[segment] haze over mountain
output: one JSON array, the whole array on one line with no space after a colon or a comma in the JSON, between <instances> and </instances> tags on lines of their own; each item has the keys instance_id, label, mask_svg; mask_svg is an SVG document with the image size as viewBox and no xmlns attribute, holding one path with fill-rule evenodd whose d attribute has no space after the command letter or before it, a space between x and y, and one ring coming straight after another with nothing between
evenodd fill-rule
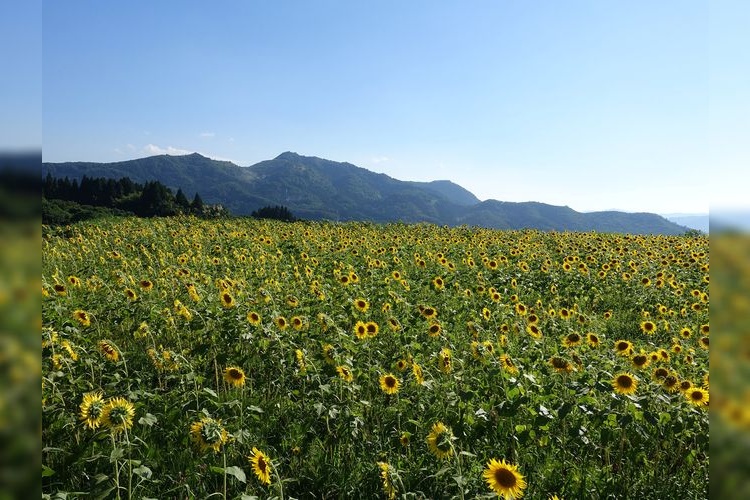
<instances>
[{"instance_id":1,"label":"haze over mountain","mask_svg":"<svg viewBox=\"0 0 750 500\"><path fill-rule=\"evenodd\" d=\"M275 158L247 167L240 167L230 162L213 160L197 153L181 156L161 155L113 163L71 162L63 163L42 163L42 174L60 178L80 179L84 176L115 178L128 177L139 183L156 180L174 189L180 188L189 196L198 191L207 203L221 203L236 215L247 215L259 208L271 205L285 205L299 218L341 221L362 220L381 222L398 221L458 225L465 224L501 229L535 228L544 230L617 232L639 234L682 234L688 229L651 213L627 213L614 211L581 213L568 207L550 205L539 202L505 202L494 200L479 201L471 192L448 180L425 182L403 181L350 164L285 152Z\"/></svg>"}]
</instances>

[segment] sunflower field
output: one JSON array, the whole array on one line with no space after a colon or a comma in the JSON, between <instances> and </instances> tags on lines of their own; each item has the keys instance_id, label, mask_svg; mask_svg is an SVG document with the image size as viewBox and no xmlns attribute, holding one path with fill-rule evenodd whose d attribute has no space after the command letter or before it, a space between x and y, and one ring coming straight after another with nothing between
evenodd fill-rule
<instances>
[{"instance_id":1,"label":"sunflower field","mask_svg":"<svg viewBox=\"0 0 750 500\"><path fill-rule=\"evenodd\" d=\"M616 498L698 499L708 497L709 389L709 238L495 230L427 225L308 222L286 223L248 219L208 221L185 217L157 219L120 218L43 229L42 396L43 492L47 498L476 498L593 499Z\"/></svg>"}]
</instances>

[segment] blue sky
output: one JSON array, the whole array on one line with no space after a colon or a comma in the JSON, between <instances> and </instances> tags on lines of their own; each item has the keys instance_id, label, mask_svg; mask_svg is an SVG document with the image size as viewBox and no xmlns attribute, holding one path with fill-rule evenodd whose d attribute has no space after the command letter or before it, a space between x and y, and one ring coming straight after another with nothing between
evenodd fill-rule
<instances>
[{"instance_id":1,"label":"blue sky","mask_svg":"<svg viewBox=\"0 0 750 500\"><path fill-rule=\"evenodd\" d=\"M747 96L747 72L738 67L742 19L734 10L748 11L740 4L718 8L705 1L624 2L578 1L508 1L446 2L387 0L375 2L314 1L244 2L150 1L108 2L43 2L43 156L45 161L116 161L163 153L194 152L248 166L286 151L344 161L405 180L451 179L485 199L546 202L582 211L616 209L665 213L706 213L717 188L726 204L737 183L715 182L709 191L709 172L744 167L750 157L738 141L749 114L733 102L737 96ZM729 78L716 76L716 67L728 70Z\"/></svg>"}]
</instances>

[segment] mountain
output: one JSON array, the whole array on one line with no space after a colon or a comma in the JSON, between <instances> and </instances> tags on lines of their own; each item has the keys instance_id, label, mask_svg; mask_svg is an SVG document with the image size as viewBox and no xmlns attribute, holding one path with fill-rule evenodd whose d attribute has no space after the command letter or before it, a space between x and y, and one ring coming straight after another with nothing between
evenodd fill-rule
<instances>
[{"instance_id":1,"label":"mountain","mask_svg":"<svg viewBox=\"0 0 750 500\"><path fill-rule=\"evenodd\" d=\"M275 158L247 167L240 167L230 162L213 160L196 153L182 156L163 155L112 163L71 162L42 164L42 175L80 180L83 176L115 178L128 177L139 184L154 179L174 189L181 188L189 198L197 191L206 203L221 203L236 215L246 215L259 208L270 205L285 205L297 216L304 219L353 220L420 222L454 225L466 224L499 229L535 228L544 230L617 232L639 234L682 234L688 229L656 215L644 213L636 214L612 211L604 212L580 213L568 207L555 206L537 202L512 203L493 200L480 201L463 187L446 180L427 182L405 182L350 164L285 152Z\"/></svg>"}]
</instances>

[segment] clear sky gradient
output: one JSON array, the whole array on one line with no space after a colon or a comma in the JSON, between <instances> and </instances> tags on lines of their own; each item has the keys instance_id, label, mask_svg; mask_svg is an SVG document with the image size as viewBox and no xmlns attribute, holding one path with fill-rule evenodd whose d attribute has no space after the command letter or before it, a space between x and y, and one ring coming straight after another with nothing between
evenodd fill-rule
<instances>
[{"instance_id":1,"label":"clear sky gradient","mask_svg":"<svg viewBox=\"0 0 750 500\"><path fill-rule=\"evenodd\" d=\"M746 18L703 1L501 1L451 2L387 0L374 2L314 1L151 1L105 2L92 1L43 2L43 161L116 161L163 153L197 152L246 166L288 151L351 163L404 180L450 179L484 199L545 202L584 211L614 209L663 213L708 213L712 189L721 189L724 202L740 194L732 182L708 183L709 171L745 167L750 156L734 142L747 132L748 107L738 109L734 97L748 95L747 76L734 62L745 55L738 45ZM731 70L718 76L714 64Z\"/></svg>"}]
</instances>

